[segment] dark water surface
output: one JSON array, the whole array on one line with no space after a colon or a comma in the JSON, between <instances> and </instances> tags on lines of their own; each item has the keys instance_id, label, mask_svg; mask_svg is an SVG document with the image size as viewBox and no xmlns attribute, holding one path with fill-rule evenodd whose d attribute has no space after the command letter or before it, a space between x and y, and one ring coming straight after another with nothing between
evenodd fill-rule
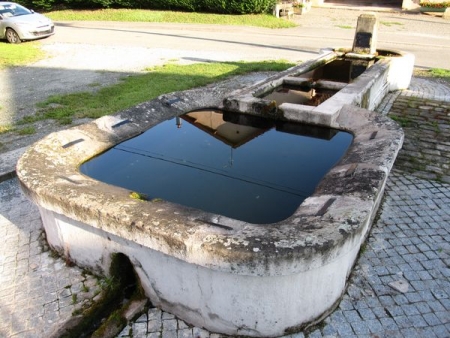
<instances>
[{"instance_id":1,"label":"dark water surface","mask_svg":"<svg viewBox=\"0 0 450 338\"><path fill-rule=\"evenodd\" d=\"M163 122L134 138L120 144L82 165L81 172L98 180L144 194L150 199L158 198L187 206L253 223L267 224L283 220L292 215L306 197L311 195L319 182L327 172L345 153L353 138L350 133L293 123L284 123L232 113L225 113L209 110L189 113L177 118Z\"/></svg>"}]
</instances>

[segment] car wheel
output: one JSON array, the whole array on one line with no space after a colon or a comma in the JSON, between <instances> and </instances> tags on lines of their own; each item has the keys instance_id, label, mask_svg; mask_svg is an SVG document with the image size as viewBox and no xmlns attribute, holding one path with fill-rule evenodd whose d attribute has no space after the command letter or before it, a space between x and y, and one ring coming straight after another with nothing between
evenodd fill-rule
<instances>
[{"instance_id":1,"label":"car wheel","mask_svg":"<svg viewBox=\"0 0 450 338\"><path fill-rule=\"evenodd\" d=\"M6 38L8 42L14 44L18 44L22 42L19 36L13 29L9 28L7 28L6 31Z\"/></svg>"}]
</instances>

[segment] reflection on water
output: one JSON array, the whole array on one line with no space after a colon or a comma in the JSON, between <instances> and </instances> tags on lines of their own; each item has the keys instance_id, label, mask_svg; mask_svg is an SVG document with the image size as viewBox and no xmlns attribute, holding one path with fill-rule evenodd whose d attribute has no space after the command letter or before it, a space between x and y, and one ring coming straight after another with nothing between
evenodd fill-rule
<instances>
[{"instance_id":1,"label":"reflection on water","mask_svg":"<svg viewBox=\"0 0 450 338\"><path fill-rule=\"evenodd\" d=\"M268 100L275 101L279 107L282 103L303 104L301 105L317 106L319 105L334 95L338 90L322 89L304 88L284 85L263 97Z\"/></svg>"},{"instance_id":2,"label":"reflection on water","mask_svg":"<svg viewBox=\"0 0 450 338\"><path fill-rule=\"evenodd\" d=\"M352 136L346 132L291 123L274 121L246 115L207 110L192 112L161 123L139 136L124 142L82 165L80 170L85 174L101 181L147 195L149 199L158 198L253 223L267 224L283 220L290 216L313 191L323 176L343 155L352 141Z\"/></svg>"}]
</instances>

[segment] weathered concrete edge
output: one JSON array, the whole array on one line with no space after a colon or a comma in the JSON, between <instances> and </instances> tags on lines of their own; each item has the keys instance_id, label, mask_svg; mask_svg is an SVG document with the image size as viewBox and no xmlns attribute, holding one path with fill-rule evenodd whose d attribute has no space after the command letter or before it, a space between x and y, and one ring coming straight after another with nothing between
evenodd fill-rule
<instances>
[{"instance_id":1,"label":"weathered concrete edge","mask_svg":"<svg viewBox=\"0 0 450 338\"><path fill-rule=\"evenodd\" d=\"M143 131L165 119L202 107L220 107L220 101L228 94L213 87L166 95L122 113L102 118L87 124L50 135L27 151L18 163L17 172L25 191L39 206L49 244L56 250L81 266L107 275L112 253L120 252L129 257L152 303L194 325L225 334L270 337L292 332L320 318L335 305L344 290L346 281L381 200L388 173L403 140L403 133L396 123L375 113L352 106L343 106L331 126L350 131L356 136L350 150L326 176L313 195L304 202L292 217L276 224L259 226L165 202L154 203L132 200L125 189L110 186L81 175L77 169L80 163L116 144ZM367 157L368 151L376 151L373 158Z\"/></svg>"},{"instance_id":2,"label":"weathered concrete edge","mask_svg":"<svg viewBox=\"0 0 450 338\"><path fill-rule=\"evenodd\" d=\"M79 173L78 166L86 160L124 140L139 134L158 122L185 112L204 107L218 107L227 93L215 93L208 87L164 96L117 115L103 118L88 124L50 135L27 151L18 163L18 175L26 193L41 207L67 216L84 223L188 262L223 271L253 275L281 275L315 268L335 259L356 245L370 215L374 210L374 204L384 185L385 180L401 144L403 135L399 127L389 119L352 106L344 106L332 127L348 130L356 135L348 155L357 151L360 155L353 158L347 155L326 177L330 182L343 181L342 177L332 177L336 172L347 173L355 163L358 169L345 180L357 180L363 172L372 171L384 173L384 177L372 182L367 189L372 191L366 194L324 193L319 190L302 204L294 215L287 220L268 226L259 226L200 211L187 208L167 202L145 203L131 199L128 191L93 180ZM379 135L371 140L376 147L377 158L367 158L363 146L375 132ZM342 224L347 224L346 235L342 235ZM202 250L193 250L192 246L201 244ZM128 121L117 129L112 126ZM326 210L322 210L327 203L331 203ZM292 265L292 260L303 263ZM354 243L349 247L345 246L349 241ZM316 229L311 237L311 228Z\"/></svg>"}]
</instances>

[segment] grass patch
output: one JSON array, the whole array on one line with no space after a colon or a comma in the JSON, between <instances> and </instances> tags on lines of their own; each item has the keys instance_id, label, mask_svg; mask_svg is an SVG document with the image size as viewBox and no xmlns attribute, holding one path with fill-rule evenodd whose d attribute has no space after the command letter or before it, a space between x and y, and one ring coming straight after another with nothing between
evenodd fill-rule
<instances>
[{"instance_id":1,"label":"grass patch","mask_svg":"<svg viewBox=\"0 0 450 338\"><path fill-rule=\"evenodd\" d=\"M433 122L428 122L428 126L429 125L433 128L436 133L436 134L440 134L441 132L438 121L431 121Z\"/></svg>"},{"instance_id":2,"label":"grass patch","mask_svg":"<svg viewBox=\"0 0 450 338\"><path fill-rule=\"evenodd\" d=\"M2 126L0 124L0 134L2 134L10 132L15 130L16 129L12 126L8 125Z\"/></svg>"},{"instance_id":3,"label":"grass patch","mask_svg":"<svg viewBox=\"0 0 450 338\"><path fill-rule=\"evenodd\" d=\"M337 25L336 27L344 29L353 29L353 27L349 25Z\"/></svg>"},{"instance_id":4,"label":"grass patch","mask_svg":"<svg viewBox=\"0 0 450 338\"><path fill-rule=\"evenodd\" d=\"M30 126L16 130L16 132L20 135L31 135L35 133L36 131L34 127Z\"/></svg>"},{"instance_id":5,"label":"grass patch","mask_svg":"<svg viewBox=\"0 0 450 338\"><path fill-rule=\"evenodd\" d=\"M30 42L19 44L11 44L1 41L0 42L0 69L10 66L18 66L27 64L38 60L45 57L45 53L39 48L39 42Z\"/></svg>"},{"instance_id":6,"label":"grass patch","mask_svg":"<svg viewBox=\"0 0 450 338\"><path fill-rule=\"evenodd\" d=\"M268 28L288 28L295 27L296 24L287 20L281 20L269 14L235 15L200 13L172 11L141 10L123 9L102 9L100 10L65 10L46 13L46 15L55 21L110 21L135 22L172 23L208 24L225 25L254 26Z\"/></svg>"},{"instance_id":7,"label":"grass patch","mask_svg":"<svg viewBox=\"0 0 450 338\"><path fill-rule=\"evenodd\" d=\"M136 192L130 192L129 197L130 195L130 198L138 200L144 201L148 200L148 197L144 194Z\"/></svg>"},{"instance_id":8,"label":"grass patch","mask_svg":"<svg viewBox=\"0 0 450 338\"><path fill-rule=\"evenodd\" d=\"M402 26L403 24L399 22L384 21L380 21L380 24L386 26L390 27L393 26L397 25L398 26Z\"/></svg>"},{"instance_id":9,"label":"grass patch","mask_svg":"<svg viewBox=\"0 0 450 338\"><path fill-rule=\"evenodd\" d=\"M84 92L52 96L38 105L40 113L17 122L20 124L33 122L44 119L53 119L63 124L69 124L73 119L84 118L96 118L123 110L143 102L151 100L163 94L176 91L181 91L202 86L222 80L226 77L259 71L282 71L294 65L284 61L265 61L261 62L238 62L216 63L201 63L186 65L169 64L153 68L146 74L127 77L115 85L102 88L95 92Z\"/></svg>"},{"instance_id":10,"label":"grass patch","mask_svg":"<svg viewBox=\"0 0 450 338\"><path fill-rule=\"evenodd\" d=\"M82 287L82 291L85 292L89 292L89 287L88 287L83 283Z\"/></svg>"},{"instance_id":11,"label":"grass patch","mask_svg":"<svg viewBox=\"0 0 450 338\"><path fill-rule=\"evenodd\" d=\"M389 115L390 118L400 124L402 128L404 128L411 127L413 124L413 122L407 117L393 115Z\"/></svg>"},{"instance_id":12,"label":"grass patch","mask_svg":"<svg viewBox=\"0 0 450 338\"><path fill-rule=\"evenodd\" d=\"M450 70L446 69L436 68L432 68L434 69L430 69L429 73L430 71L431 76L436 77L445 78L450 81Z\"/></svg>"},{"instance_id":13,"label":"grass patch","mask_svg":"<svg viewBox=\"0 0 450 338\"><path fill-rule=\"evenodd\" d=\"M445 81L450 84L450 70L446 69L439 68L423 69L417 69L417 67L414 71L414 76L427 77L437 78Z\"/></svg>"}]
</instances>

